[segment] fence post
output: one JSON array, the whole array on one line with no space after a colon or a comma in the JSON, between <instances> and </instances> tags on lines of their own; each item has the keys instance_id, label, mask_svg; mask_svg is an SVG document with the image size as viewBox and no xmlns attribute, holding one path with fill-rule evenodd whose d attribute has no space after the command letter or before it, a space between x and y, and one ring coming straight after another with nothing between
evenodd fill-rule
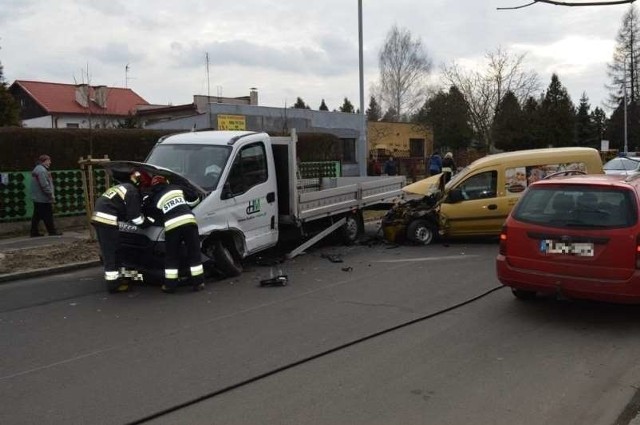
<instances>
[{"instance_id":1,"label":"fence post","mask_svg":"<svg viewBox=\"0 0 640 425\"><path fill-rule=\"evenodd\" d=\"M95 202L95 190L96 186L94 170L93 166L111 161L106 154L103 159L93 159L89 154L86 159L81 156L78 162L80 166L82 176L83 190L88 228L91 241L92 240L96 240L96 235L95 230L91 223L91 219ZM106 188L110 186L110 180L108 174L105 180L106 184Z\"/></svg>"}]
</instances>

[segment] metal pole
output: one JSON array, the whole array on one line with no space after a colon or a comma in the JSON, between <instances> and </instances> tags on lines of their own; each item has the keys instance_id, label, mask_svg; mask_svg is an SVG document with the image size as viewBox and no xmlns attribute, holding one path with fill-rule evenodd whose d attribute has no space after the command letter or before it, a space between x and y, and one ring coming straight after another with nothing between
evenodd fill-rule
<instances>
[{"instance_id":1,"label":"metal pole","mask_svg":"<svg viewBox=\"0 0 640 425\"><path fill-rule=\"evenodd\" d=\"M367 176L367 122L364 104L364 88L363 65L363 31L362 8L362 0L358 0L358 20L359 42L359 79L360 101L360 114L361 112L362 123L357 151L358 155L359 171L360 176Z\"/></svg>"},{"instance_id":2,"label":"metal pole","mask_svg":"<svg viewBox=\"0 0 640 425\"><path fill-rule=\"evenodd\" d=\"M628 146L627 123L627 105L626 82L626 57L623 61L623 85L624 119L624 154L626 157L628 150Z\"/></svg>"}]
</instances>

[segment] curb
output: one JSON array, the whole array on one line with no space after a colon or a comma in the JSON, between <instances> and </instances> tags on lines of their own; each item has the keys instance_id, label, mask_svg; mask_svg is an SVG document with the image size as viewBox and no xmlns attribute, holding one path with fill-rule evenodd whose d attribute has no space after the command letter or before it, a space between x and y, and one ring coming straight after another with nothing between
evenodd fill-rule
<instances>
[{"instance_id":1,"label":"curb","mask_svg":"<svg viewBox=\"0 0 640 425\"><path fill-rule=\"evenodd\" d=\"M6 283L19 280L46 275L59 273L97 266L101 264L100 260L93 260L91 261L71 263L47 268L43 268L18 272L11 273L0 275L0 283Z\"/></svg>"}]
</instances>

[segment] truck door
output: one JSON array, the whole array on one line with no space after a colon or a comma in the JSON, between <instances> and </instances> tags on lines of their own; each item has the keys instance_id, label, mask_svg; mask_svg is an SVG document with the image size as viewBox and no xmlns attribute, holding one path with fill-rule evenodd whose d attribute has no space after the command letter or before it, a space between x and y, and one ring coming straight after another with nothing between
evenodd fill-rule
<instances>
[{"instance_id":1,"label":"truck door","mask_svg":"<svg viewBox=\"0 0 640 425\"><path fill-rule=\"evenodd\" d=\"M241 230L244 234L248 253L276 244L278 236L278 217L276 191L276 177L274 173L269 173L267 150L263 142L256 142L246 145L237 151L230 170L223 188L221 201L225 204L224 212L227 216L229 227Z\"/></svg>"}]
</instances>

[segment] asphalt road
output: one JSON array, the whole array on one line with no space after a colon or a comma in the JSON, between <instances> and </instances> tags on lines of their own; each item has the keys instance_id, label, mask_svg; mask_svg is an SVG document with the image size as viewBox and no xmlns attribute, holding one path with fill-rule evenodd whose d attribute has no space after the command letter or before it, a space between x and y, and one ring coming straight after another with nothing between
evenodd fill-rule
<instances>
[{"instance_id":1,"label":"asphalt road","mask_svg":"<svg viewBox=\"0 0 640 425\"><path fill-rule=\"evenodd\" d=\"M269 276L270 268L252 263L240 278L210 282L205 292L182 291L173 296L160 293L159 287L143 286L128 294L109 295L104 292L99 268L0 285L0 424L122 424L126 423L211 424L626 424L636 415L636 388L640 382L640 309L633 306L547 300L525 303L516 300L495 279L494 262L497 246L494 241L465 241L424 247L403 246L391 249L384 245L316 248L282 266L290 281L286 287L260 288L259 281ZM344 262L332 263L325 255L338 255Z\"/></svg>"}]
</instances>

